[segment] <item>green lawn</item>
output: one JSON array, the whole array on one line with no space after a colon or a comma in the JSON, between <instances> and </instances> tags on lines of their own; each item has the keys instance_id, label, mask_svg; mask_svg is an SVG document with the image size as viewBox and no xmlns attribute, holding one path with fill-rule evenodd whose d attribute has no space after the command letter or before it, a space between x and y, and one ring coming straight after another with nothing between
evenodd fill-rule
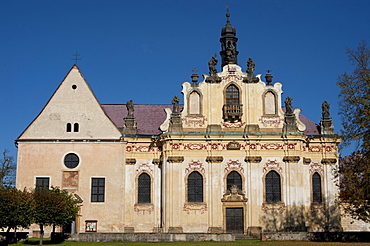
<instances>
[{"instance_id":1,"label":"green lawn","mask_svg":"<svg viewBox=\"0 0 370 246\"><path fill-rule=\"evenodd\" d=\"M237 240L233 242L211 242L207 241L199 242L161 242L157 243L141 242L101 242L97 243L85 242L66 242L55 245L68 246L92 246L96 245L101 246L116 246L120 245L135 246L144 246L167 245L184 245L195 246L212 245L233 246L246 245L269 246L294 246L298 245L307 246L322 246L320 245L329 246L336 246L338 245L343 246L347 245L354 246L370 246L370 242L368 243L352 243L344 242L346 243L330 242L317 242L295 241L265 241L263 242L259 240ZM24 242L16 244L10 244L13 245L38 245L39 241L36 239L30 239L29 242ZM48 239L44 240L44 245L52 245Z\"/></svg>"}]
</instances>

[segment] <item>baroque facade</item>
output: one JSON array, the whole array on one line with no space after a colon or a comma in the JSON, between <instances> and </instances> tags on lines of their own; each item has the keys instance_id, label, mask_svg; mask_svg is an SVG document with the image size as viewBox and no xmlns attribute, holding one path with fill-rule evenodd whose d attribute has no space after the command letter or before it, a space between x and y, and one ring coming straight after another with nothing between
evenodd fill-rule
<instances>
[{"instance_id":1,"label":"baroque facade","mask_svg":"<svg viewBox=\"0 0 370 246\"><path fill-rule=\"evenodd\" d=\"M321 112L322 116L319 125L300 114L300 109L292 107L292 99L288 96L282 105L282 84L278 82L273 83L271 74L254 75L255 65L250 57L245 73L238 64L236 29L231 24L227 13L227 21L221 32L221 71L217 72L216 66L218 62L215 56L209 61L209 75L203 75L203 81L194 71L191 82L182 83L183 104L179 104L180 99L176 96L169 105L136 105L130 100L126 104L116 105L100 104L77 66L73 66L41 112L17 139L18 153L17 188L24 188L57 186L74 193L82 202L80 213L72 229L77 232L146 232L221 233L226 232L256 235L261 231L310 231L337 230L340 226L340 218L335 202L338 191L335 185L332 170L338 163L338 145L340 141L334 132L328 104L324 101Z\"/></svg>"}]
</instances>

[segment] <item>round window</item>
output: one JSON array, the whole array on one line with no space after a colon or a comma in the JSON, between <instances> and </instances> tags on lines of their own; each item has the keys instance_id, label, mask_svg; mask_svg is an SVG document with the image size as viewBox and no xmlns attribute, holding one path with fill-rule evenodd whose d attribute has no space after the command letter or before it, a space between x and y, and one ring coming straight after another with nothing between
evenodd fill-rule
<instances>
[{"instance_id":1,"label":"round window","mask_svg":"<svg viewBox=\"0 0 370 246\"><path fill-rule=\"evenodd\" d=\"M70 153L66 155L64 159L64 163L66 167L70 168L74 168L78 166L79 162L79 158L76 154L72 153Z\"/></svg>"}]
</instances>

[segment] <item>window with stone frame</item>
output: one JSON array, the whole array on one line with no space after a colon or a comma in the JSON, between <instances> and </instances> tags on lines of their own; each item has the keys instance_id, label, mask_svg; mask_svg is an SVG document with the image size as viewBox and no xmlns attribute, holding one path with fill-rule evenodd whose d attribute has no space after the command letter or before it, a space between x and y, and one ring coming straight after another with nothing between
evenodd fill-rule
<instances>
[{"instance_id":1,"label":"window with stone frame","mask_svg":"<svg viewBox=\"0 0 370 246\"><path fill-rule=\"evenodd\" d=\"M319 175L316 171L312 176L312 198L314 203L322 203L322 193L321 178L320 173Z\"/></svg>"},{"instance_id":2,"label":"window with stone frame","mask_svg":"<svg viewBox=\"0 0 370 246\"><path fill-rule=\"evenodd\" d=\"M202 175L198 172L196 171L194 171L190 174L189 174L187 182L187 201L190 202L203 202L203 179Z\"/></svg>"},{"instance_id":3,"label":"window with stone frame","mask_svg":"<svg viewBox=\"0 0 370 246\"><path fill-rule=\"evenodd\" d=\"M150 203L151 201L151 180L150 176L147 173L143 173L139 175L138 180L138 195L137 193L138 199L138 203Z\"/></svg>"},{"instance_id":4,"label":"window with stone frame","mask_svg":"<svg viewBox=\"0 0 370 246\"><path fill-rule=\"evenodd\" d=\"M265 176L265 196L266 202L280 202L281 200L281 183L280 176L277 172L272 170Z\"/></svg>"},{"instance_id":5,"label":"window with stone frame","mask_svg":"<svg viewBox=\"0 0 370 246\"><path fill-rule=\"evenodd\" d=\"M48 190L50 186L50 178L48 177L36 177L36 180L35 189L42 190Z\"/></svg>"},{"instance_id":6,"label":"window with stone frame","mask_svg":"<svg viewBox=\"0 0 370 246\"><path fill-rule=\"evenodd\" d=\"M242 190L242 178L240 174L236 171L231 171L227 176L227 190L231 190L229 189L233 186L231 185L236 185L241 192Z\"/></svg>"},{"instance_id":7,"label":"window with stone frame","mask_svg":"<svg viewBox=\"0 0 370 246\"><path fill-rule=\"evenodd\" d=\"M92 178L91 183L91 202L104 202L105 200L105 178Z\"/></svg>"}]
</instances>

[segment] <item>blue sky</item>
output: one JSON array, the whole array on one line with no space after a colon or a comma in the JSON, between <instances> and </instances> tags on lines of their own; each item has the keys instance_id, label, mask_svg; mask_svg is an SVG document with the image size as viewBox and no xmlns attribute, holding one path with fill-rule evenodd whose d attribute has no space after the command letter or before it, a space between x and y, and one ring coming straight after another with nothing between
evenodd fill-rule
<instances>
[{"instance_id":1,"label":"blue sky","mask_svg":"<svg viewBox=\"0 0 370 246\"><path fill-rule=\"evenodd\" d=\"M194 68L201 74L208 73L208 61L214 53L219 54L220 48L219 38L221 29L225 24L225 0L156 0L117 1L109 0L69 1L38 1L0 0L0 98L1 102L0 139L0 150L7 148L15 157L16 151L13 142L41 110L74 63L72 53L79 52L81 60L77 63L101 104L120 104L132 99L137 104L155 104L170 103L174 95L181 95L181 83L189 80ZM293 97L293 106L302 109L302 113L318 124L321 116L321 103L326 99L330 104L336 132L340 130L340 119L338 115L338 89L335 82L339 74L353 70L345 53L346 48L355 48L362 39L369 42L370 0L335 0L229 0L231 23L237 30L239 56L238 61L245 71L247 59L252 56L256 64L255 74L265 74L268 69L272 70L275 82L283 83L284 97Z\"/></svg>"}]
</instances>

